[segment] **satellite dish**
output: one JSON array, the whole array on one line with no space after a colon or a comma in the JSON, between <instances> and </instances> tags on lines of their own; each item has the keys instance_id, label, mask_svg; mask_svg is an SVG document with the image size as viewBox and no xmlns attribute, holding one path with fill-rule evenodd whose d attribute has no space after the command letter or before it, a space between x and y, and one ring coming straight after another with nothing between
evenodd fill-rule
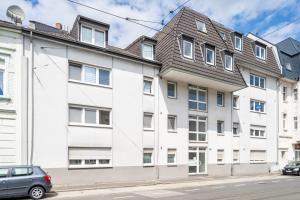
<instances>
[{"instance_id":1,"label":"satellite dish","mask_svg":"<svg viewBox=\"0 0 300 200\"><path fill-rule=\"evenodd\" d=\"M13 5L8 7L6 15L14 22L17 24L22 24L23 19L24 21L25 15L24 11L20 7L16 5Z\"/></svg>"}]
</instances>

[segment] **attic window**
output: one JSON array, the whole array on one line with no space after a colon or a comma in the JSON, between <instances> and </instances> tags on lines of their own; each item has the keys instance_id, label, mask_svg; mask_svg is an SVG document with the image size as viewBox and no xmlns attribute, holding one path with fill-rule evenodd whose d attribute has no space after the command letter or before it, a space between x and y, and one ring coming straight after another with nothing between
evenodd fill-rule
<instances>
[{"instance_id":1,"label":"attic window","mask_svg":"<svg viewBox=\"0 0 300 200\"><path fill-rule=\"evenodd\" d=\"M219 34L223 40L226 40L226 36L224 32L219 32Z\"/></svg>"},{"instance_id":2,"label":"attic window","mask_svg":"<svg viewBox=\"0 0 300 200\"><path fill-rule=\"evenodd\" d=\"M225 62L224 60L225 69L231 71L233 70L233 57L230 55L225 55L225 60L224 58Z\"/></svg>"},{"instance_id":3,"label":"attic window","mask_svg":"<svg viewBox=\"0 0 300 200\"><path fill-rule=\"evenodd\" d=\"M234 41L235 49L241 51L242 51L242 37L235 35L235 40L234 38L235 43Z\"/></svg>"},{"instance_id":4,"label":"attic window","mask_svg":"<svg viewBox=\"0 0 300 200\"><path fill-rule=\"evenodd\" d=\"M105 32L100 30L98 30L94 28L83 25L81 27L81 41L87 43L95 45L101 47L105 47Z\"/></svg>"},{"instance_id":5,"label":"attic window","mask_svg":"<svg viewBox=\"0 0 300 200\"><path fill-rule=\"evenodd\" d=\"M291 65L290 63L286 63L286 69L290 71L292 70Z\"/></svg>"},{"instance_id":6,"label":"attic window","mask_svg":"<svg viewBox=\"0 0 300 200\"><path fill-rule=\"evenodd\" d=\"M256 57L260 59L265 60L266 52L266 48L258 45L256 45L255 49L256 53Z\"/></svg>"},{"instance_id":7,"label":"attic window","mask_svg":"<svg viewBox=\"0 0 300 200\"><path fill-rule=\"evenodd\" d=\"M183 39L183 56L186 58L193 59L193 42L189 40L185 39Z\"/></svg>"},{"instance_id":8,"label":"attic window","mask_svg":"<svg viewBox=\"0 0 300 200\"><path fill-rule=\"evenodd\" d=\"M206 55L206 63L210 65L215 65L215 48L211 46L206 46L206 51L205 49Z\"/></svg>"},{"instance_id":9,"label":"attic window","mask_svg":"<svg viewBox=\"0 0 300 200\"><path fill-rule=\"evenodd\" d=\"M206 26L204 22L198 21L196 19L196 22L197 30L202 32L207 33L207 31Z\"/></svg>"},{"instance_id":10,"label":"attic window","mask_svg":"<svg viewBox=\"0 0 300 200\"><path fill-rule=\"evenodd\" d=\"M143 43L142 46L142 54L143 58L147 59L152 60L154 59L153 46L154 45Z\"/></svg>"}]
</instances>

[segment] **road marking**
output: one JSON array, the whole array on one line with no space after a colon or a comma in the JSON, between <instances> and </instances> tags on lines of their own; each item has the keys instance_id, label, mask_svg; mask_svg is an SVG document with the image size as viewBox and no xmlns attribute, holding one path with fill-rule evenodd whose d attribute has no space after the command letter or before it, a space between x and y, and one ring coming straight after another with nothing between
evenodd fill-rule
<instances>
[{"instance_id":1,"label":"road marking","mask_svg":"<svg viewBox=\"0 0 300 200\"><path fill-rule=\"evenodd\" d=\"M129 198L133 198L135 196L128 196L130 195L126 196L115 197L112 199L122 199Z\"/></svg>"},{"instance_id":2,"label":"road marking","mask_svg":"<svg viewBox=\"0 0 300 200\"><path fill-rule=\"evenodd\" d=\"M245 184L237 184L239 185L234 185L234 187L241 187L247 185Z\"/></svg>"},{"instance_id":3,"label":"road marking","mask_svg":"<svg viewBox=\"0 0 300 200\"><path fill-rule=\"evenodd\" d=\"M215 189L220 189L226 187L224 186L218 186L214 187L211 188Z\"/></svg>"},{"instance_id":4,"label":"road marking","mask_svg":"<svg viewBox=\"0 0 300 200\"><path fill-rule=\"evenodd\" d=\"M194 189L189 189L183 191L188 192L196 191L201 190L196 188Z\"/></svg>"}]
</instances>

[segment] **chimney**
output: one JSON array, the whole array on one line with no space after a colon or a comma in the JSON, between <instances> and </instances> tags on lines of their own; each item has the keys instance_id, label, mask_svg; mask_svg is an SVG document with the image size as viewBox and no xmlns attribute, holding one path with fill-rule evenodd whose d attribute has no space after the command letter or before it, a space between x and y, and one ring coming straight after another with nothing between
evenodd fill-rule
<instances>
[{"instance_id":1,"label":"chimney","mask_svg":"<svg viewBox=\"0 0 300 200\"><path fill-rule=\"evenodd\" d=\"M56 23L55 24L56 29L62 30L62 24L58 22Z\"/></svg>"}]
</instances>

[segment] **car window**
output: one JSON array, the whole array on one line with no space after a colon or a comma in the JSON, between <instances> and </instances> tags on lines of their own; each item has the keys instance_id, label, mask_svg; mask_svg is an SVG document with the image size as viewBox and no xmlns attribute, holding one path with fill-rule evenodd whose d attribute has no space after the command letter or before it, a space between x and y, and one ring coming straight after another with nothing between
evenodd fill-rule
<instances>
[{"instance_id":1,"label":"car window","mask_svg":"<svg viewBox=\"0 0 300 200\"><path fill-rule=\"evenodd\" d=\"M32 168L28 167L19 167L17 168L13 168L12 173L11 172L12 176L24 176L31 175L33 173Z\"/></svg>"},{"instance_id":2,"label":"car window","mask_svg":"<svg viewBox=\"0 0 300 200\"><path fill-rule=\"evenodd\" d=\"M300 166L300 163L296 163L296 166Z\"/></svg>"},{"instance_id":3,"label":"car window","mask_svg":"<svg viewBox=\"0 0 300 200\"><path fill-rule=\"evenodd\" d=\"M0 168L0 178L8 177L7 176L8 172L8 168Z\"/></svg>"}]
</instances>

